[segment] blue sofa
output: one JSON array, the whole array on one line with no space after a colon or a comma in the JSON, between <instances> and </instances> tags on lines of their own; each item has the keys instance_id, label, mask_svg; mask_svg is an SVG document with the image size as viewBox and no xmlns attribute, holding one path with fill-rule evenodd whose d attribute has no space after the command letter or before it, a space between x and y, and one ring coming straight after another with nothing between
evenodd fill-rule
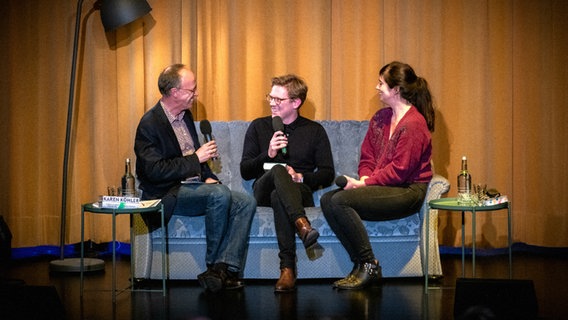
<instances>
[{"instance_id":1,"label":"blue sofa","mask_svg":"<svg viewBox=\"0 0 568 320\"><path fill-rule=\"evenodd\" d=\"M437 236L437 211L428 209L428 201L439 198L449 190L449 182L443 176L435 175L429 186L426 199L420 211L403 219L380 222L365 222L374 251L381 264L384 277L420 277L424 275L425 257L425 245L429 246L428 276L442 276ZM206 269L204 261L206 249L204 222L204 217L186 217L174 215L167 226L167 237L166 272L168 279L196 279L197 275ZM297 240L298 278L341 278L351 271L352 265L346 252L329 227L319 206L320 196L337 186L331 186L314 192L316 207L306 208L307 215L312 224L320 233L319 243L325 250L322 257L314 261L309 260L300 240ZM277 279L280 273L279 266L278 249L271 207L258 207L252 225L246 264L243 278L268 278ZM252 193L252 181L245 181L241 178L239 166L242 153L244 138L249 122L240 121L212 122L213 135L216 139L221 157L211 165L221 181L232 189ZM368 121L320 121L328 133L332 148L336 174L356 176L361 142L367 130ZM139 216L135 214L133 224L132 255L135 279L161 279L161 228L149 233L147 227ZM430 226L424 226L426 214L430 214ZM430 243L425 243L425 232L430 232Z\"/></svg>"}]
</instances>

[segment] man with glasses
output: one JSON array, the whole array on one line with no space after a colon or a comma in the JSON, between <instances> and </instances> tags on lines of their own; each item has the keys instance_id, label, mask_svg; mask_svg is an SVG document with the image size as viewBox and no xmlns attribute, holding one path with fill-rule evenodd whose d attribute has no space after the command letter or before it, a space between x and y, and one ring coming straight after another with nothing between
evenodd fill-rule
<instances>
[{"instance_id":1,"label":"man with glasses","mask_svg":"<svg viewBox=\"0 0 568 320\"><path fill-rule=\"evenodd\" d=\"M162 97L154 107L144 114L137 128L134 148L136 156L136 174L143 192L142 199L162 199L168 221L172 214L190 216L205 215L207 250L205 261L208 269L197 278L205 290L216 292L222 289L240 289L245 285L239 278L245 262L250 228L253 216L256 211L256 202L253 197L244 193L236 192L221 184L208 165L207 161L218 156L217 144L213 140L200 145L191 110L194 100L198 95L195 74L184 64L174 64L163 70L158 79L158 86ZM155 229L154 220L146 220L151 230Z\"/></svg>"},{"instance_id":2,"label":"man with glasses","mask_svg":"<svg viewBox=\"0 0 568 320\"><path fill-rule=\"evenodd\" d=\"M266 96L271 108L271 116L262 117L252 121L246 133L240 169L242 177L247 180L255 179L253 189L258 205L272 207L279 248L280 268L280 277L275 286L275 292L290 292L296 290L296 252L295 233L297 233L307 251L310 258L315 258L309 251L317 246L318 231L312 228L303 208L314 206L313 191L330 185L334 178L335 174L330 143L325 130L320 124L299 115L299 109L305 101L308 89L304 81L295 75L291 74L273 78L271 92ZM277 127L278 121L273 122L276 117L280 117L283 128Z\"/></svg>"}]
</instances>

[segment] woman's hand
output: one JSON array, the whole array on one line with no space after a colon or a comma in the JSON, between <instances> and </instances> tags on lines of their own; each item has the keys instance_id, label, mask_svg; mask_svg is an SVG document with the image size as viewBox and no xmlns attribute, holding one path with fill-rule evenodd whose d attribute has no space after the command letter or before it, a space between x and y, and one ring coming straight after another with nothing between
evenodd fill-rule
<instances>
[{"instance_id":1,"label":"woman's hand","mask_svg":"<svg viewBox=\"0 0 568 320\"><path fill-rule=\"evenodd\" d=\"M359 179L356 179L351 177L345 176L347 180L347 184L346 185L343 189L345 190L354 189L366 186L365 181L368 177L369 176L364 176Z\"/></svg>"}]
</instances>

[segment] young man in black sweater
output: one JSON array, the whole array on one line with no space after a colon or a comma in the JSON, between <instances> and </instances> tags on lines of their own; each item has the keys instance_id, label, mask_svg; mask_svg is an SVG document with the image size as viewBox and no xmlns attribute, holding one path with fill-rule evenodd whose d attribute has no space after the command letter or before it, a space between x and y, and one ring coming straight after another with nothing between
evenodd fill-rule
<instances>
[{"instance_id":1,"label":"young man in black sweater","mask_svg":"<svg viewBox=\"0 0 568 320\"><path fill-rule=\"evenodd\" d=\"M253 187L257 204L261 206L271 206L274 211L274 219L278 242L281 274L275 288L275 292L290 292L295 290L296 274L296 255L295 232L300 237L307 251L317 246L318 231L312 228L303 208L314 206L313 191L329 186L333 181L335 174L330 144L326 131L320 124L299 115L299 110L306 98L308 89L304 81L294 74L272 78L272 91L266 96L271 108L271 116L258 118L251 122L246 134L240 169L243 179L248 180L255 179Z\"/></svg>"}]
</instances>

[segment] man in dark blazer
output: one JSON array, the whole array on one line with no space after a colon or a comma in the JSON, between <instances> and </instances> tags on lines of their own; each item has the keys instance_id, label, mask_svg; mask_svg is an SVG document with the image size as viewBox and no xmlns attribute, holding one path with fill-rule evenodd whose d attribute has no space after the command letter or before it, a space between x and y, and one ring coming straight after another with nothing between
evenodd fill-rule
<instances>
[{"instance_id":1,"label":"man in dark blazer","mask_svg":"<svg viewBox=\"0 0 568 320\"><path fill-rule=\"evenodd\" d=\"M198 276L198 280L205 290L216 292L222 289L236 289L245 286L240 277L245 261L251 222L256 209L256 200L248 194L233 191L221 184L206 162L218 155L215 140L200 145L191 110L194 100L198 95L195 74L184 64L174 64L163 70L158 79L158 86L162 97L154 107L144 114L138 126L135 139L136 171L144 199L163 199L167 221L173 214L190 216L205 215L207 250L205 260L208 270ZM154 222L147 220L150 225Z\"/></svg>"}]
</instances>

